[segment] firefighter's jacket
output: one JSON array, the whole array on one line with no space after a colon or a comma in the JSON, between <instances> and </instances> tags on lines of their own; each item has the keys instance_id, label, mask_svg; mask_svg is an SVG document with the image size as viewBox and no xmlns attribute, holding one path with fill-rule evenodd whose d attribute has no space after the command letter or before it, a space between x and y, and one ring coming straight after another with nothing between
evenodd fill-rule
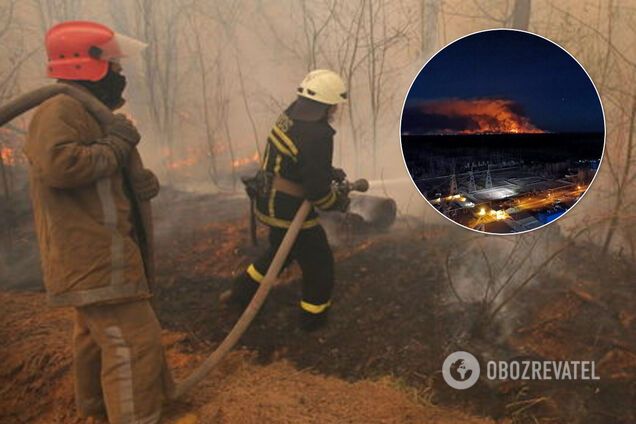
<instances>
[{"instance_id":1,"label":"firefighter's jacket","mask_svg":"<svg viewBox=\"0 0 636 424\"><path fill-rule=\"evenodd\" d=\"M306 198L317 208L324 210L332 208L338 199L338 194L331 184L333 179L332 169L333 139L335 131L326 120L316 121L305 121L292 118L290 112L294 104L280 115L268 136L267 144L261 165L263 169L302 186ZM258 196L256 204L256 215L261 222L272 227L288 228L301 204L304 199L290 195L272 188L266 196ZM308 228L318 225L317 211L313 208L301 228Z\"/></svg>"},{"instance_id":2,"label":"firefighter's jacket","mask_svg":"<svg viewBox=\"0 0 636 424\"><path fill-rule=\"evenodd\" d=\"M24 151L30 164L30 181L36 231L39 241L44 280L49 302L52 306L80 306L98 303L150 297L141 252L135 239L130 200L124 187L122 172L112 149L99 141L105 136L101 127L76 99L63 94L44 101L36 111L30 124Z\"/></svg>"}]
</instances>

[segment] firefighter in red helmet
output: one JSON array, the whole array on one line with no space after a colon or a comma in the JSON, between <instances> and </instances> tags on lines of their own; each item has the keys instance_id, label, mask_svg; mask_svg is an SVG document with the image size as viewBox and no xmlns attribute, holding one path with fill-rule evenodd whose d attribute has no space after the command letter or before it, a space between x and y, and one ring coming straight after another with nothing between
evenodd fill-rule
<instances>
[{"instance_id":1,"label":"firefighter in red helmet","mask_svg":"<svg viewBox=\"0 0 636 424\"><path fill-rule=\"evenodd\" d=\"M68 95L60 94L42 103L36 111L29 127L25 148L30 167L31 194L48 301L53 306L76 308L76 317L73 344L76 405L80 416L92 419L107 419L112 423L157 423L160 418L162 400L170 382L160 338L161 328L149 301L151 295L136 231L136 222L131 215L132 196L145 200L155 197L159 188L157 178L148 169L131 182L132 190L124 182L123 169L141 136L131 121L120 113L107 128L102 128L78 100ZM106 26L94 22L72 21L53 26L46 35L47 75L64 84L70 84L91 94L112 110L122 107L124 100L122 96L126 83L119 60L134 54L144 47L143 43L115 33Z\"/></svg>"}]
</instances>

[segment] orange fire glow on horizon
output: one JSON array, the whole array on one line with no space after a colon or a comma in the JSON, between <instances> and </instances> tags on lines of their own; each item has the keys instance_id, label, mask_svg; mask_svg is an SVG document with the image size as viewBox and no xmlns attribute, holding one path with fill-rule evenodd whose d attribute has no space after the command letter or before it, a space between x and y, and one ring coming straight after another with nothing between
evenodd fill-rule
<instances>
[{"instance_id":1,"label":"orange fire glow on horizon","mask_svg":"<svg viewBox=\"0 0 636 424\"><path fill-rule=\"evenodd\" d=\"M441 133L478 134L513 133L541 133L545 132L531 123L529 118L525 116L519 104L509 99L489 98L487 99L449 99L426 102L421 105L421 109L425 114L442 116L454 122L457 128L444 128Z\"/></svg>"}]
</instances>

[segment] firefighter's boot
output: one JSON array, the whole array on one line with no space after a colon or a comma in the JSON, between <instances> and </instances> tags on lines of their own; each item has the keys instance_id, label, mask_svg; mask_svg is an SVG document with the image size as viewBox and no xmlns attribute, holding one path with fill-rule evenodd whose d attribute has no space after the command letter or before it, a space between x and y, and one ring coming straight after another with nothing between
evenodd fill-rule
<instances>
[{"instance_id":1,"label":"firefighter's boot","mask_svg":"<svg viewBox=\"0 0 636 424\"><path fill-rule=\"evenodd\" d=\"M227 297L227 302L230 306L234 306L238 308L245 309L258 289L260 281L262 280L262 274L257 272L253 265L250 265L247 270L240 275L234 280L229 294Z\"/></svg>"},{"instance_id":2,"label":"firefighter's boot","mask_svg":"<svg viewBox=\"0 0 636 424\"><path fill-rule=\"evenodd\" d=\"M319 313L312 313L305 310L301 309L299 313L299 328L303 331L307 332L311 332L316 331L325 327L328 323L328 319L329 309L325 309L325 310Z\"/></svg>"}]
</instances>

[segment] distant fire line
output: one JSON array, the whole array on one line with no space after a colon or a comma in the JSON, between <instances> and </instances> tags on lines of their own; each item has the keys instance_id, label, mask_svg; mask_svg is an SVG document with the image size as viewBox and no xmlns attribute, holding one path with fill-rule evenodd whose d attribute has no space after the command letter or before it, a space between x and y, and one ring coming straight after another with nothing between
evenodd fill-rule
<instances>
[{"instance_id":1,"label":"distant fire line","mask_svg":"<svg viewBox=\"0 0 636 424\"><path fill-rule=\"evenodd\" d=\"M430 101L419 104L419 112L425 115L421 118L425 125L430 125L431 132L442 134L504 134L509 133L514 134L545 133L542 129L536 127L524 113L520 104L510 99L496 98L479 98L477 99L449 99Z\"/></svg>"}]
</instances>

